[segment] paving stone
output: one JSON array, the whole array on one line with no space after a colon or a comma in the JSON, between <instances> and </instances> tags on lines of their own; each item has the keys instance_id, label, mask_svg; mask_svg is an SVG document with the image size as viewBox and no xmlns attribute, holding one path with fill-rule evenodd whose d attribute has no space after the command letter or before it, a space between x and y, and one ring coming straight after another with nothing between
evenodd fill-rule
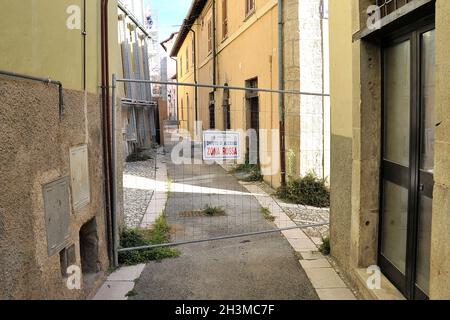
<instances>
[{"instance_id":1,"label":"paving stone","mask_svg":"<svg viewBox=\"0 0 450 320\"><path fill-rule=\"evenodd\" d=\"M304 270L305 269L310 269L327 268L331 268L331 266L329 262L325 259L318 259L316 260L300 260L300 263Z\"/></svg>"},{"instance_id":2,"label":"paving stone","mask_svg":"<svg viewBox=\"0 0 450 320\"><path fill-rule=\"evenodd\" d=\"M356 298L349 288L332 288L330 289L317 289L316 291L318 295L321 300L356 300Z\"/></svg>"},{"instance_id":3,"label":"paving stone","mask_svg":"<svg viewBox=\"0 0 450 320\"><path fill-rule=\"evenodd\" d=\"M324 257L321 253L316 251L307 250L305 251L301 251L299 252L304 260L311 260L324 259Z\"/></svg>"},{"instance_id":4,"label":"paving stone","mask_svg":"<svg viewBox=\"0 0 450 320\"><path fill-rule=\"evenodd\" d=\"M134 288L134 282L130 281L106 281L94 297L93 300L127 300L126 294Z\"/></svg>"},{"instance_id":5,"label":"paving stone","mask_svg":"<svg viewBox=\"0 0 450 320\"><path fill-rule=\"evenodd\" d=\"M304 239L308 237L299 229L291 229L293 230L288 230L282 231L282 234L288 239Z\"/></svg>"},{"instance_id":6,"label":"paving stone","mask_svg":"<svg viewBox=\"0 0 450 320\"><path fill-rule=\"evenodd\" d=\"M305 271L312 284L315 289L320 289L341 288L346 288L346 285L335 271L334 269L330 268L318 268L314 269L305 269Z\"/></svg>"},{"instance_id":7,"label":"paving stone","mask_svg":"<svg viewBox=\"0 0 450 320\"><path fill-rule=\"evenodd\" d=\"M315 237L311 237L311 239L315 244L319 246L323 244L323 242L322 238Z\"/></svg>"},{"instance_id":8,"label":"paving stone","mask_svg":"<svg viewBox=\"0 0 450 320\"><path fill-rule=\"evenodd\" d=\"M317 250L317 248L315 244L310 240L308 238L294 239L290 238L292 239L287 239L295 251L300 252L310 250Z\"/></svg>"},{"instance_id":9,"label":"paving stone","mask_svg":"<svg viewBox=\"0 0 450 320\"><path fill-rule=\"evenodd\" d=\"M138 264L140 265L133 266L123 267L119 269L115 272L108 276L107 281L133 281L139 277L141 273L145 266L145 264Z\"/></svg>"}]
</instances>

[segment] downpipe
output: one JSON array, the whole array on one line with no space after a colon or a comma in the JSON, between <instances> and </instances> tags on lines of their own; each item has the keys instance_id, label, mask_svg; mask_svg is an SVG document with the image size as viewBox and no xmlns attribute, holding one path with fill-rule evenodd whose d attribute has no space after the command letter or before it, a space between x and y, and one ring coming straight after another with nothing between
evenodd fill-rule
<instances>
[{"instance_id":1,"label":"downpipe","mask_svg":"<svg viewBox=\"0 0 450 320\"><path fill-rule=\"evenodd\" d=\"M106 225L108 241L108 254L111 266L115 267L115 253L114 246L116 240L114 233L115 228L113 220L113 209L115 204L115 200L112 196L112 182L113 180L112 173L114 169L112 166L111 157L112 134L111 133L111 112L109 92L109 64L108 31L108 0L101 0L101 73L102 77L101 84L101 103L102 119L103 157L105 188L105 205Z\"/></svg>"},{"instance_id":2,"label":"downpipe","mask_svg":"<svg viewBox=\"0 0 450 320\"><path fill-rule=\"evenodd\" d=\"M279 89L281 93L279 95L279 111L280 125L279 123L280 131L280 156L281 178L281 187L286 189L286 165L285 130L285 110L284 79L284 30L283 32L284 24L283 14L284 10L284 4L283 0L278 0L278 71Z\"/></svg>"}]
</instances>

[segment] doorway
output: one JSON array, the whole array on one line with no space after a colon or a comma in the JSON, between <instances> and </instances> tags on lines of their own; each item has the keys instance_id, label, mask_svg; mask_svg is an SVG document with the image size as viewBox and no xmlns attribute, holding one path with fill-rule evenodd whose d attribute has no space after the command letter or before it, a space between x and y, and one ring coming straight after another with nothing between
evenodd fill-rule
<instances>
[{"instance_id":1,"label":"doorway","mask_svg":"<svg viewBox=\"0 0 450 320\"><path fill-rule=\"evenodd\" d=\"M432 208L434 180L434 147L436 122L434 93L435 81L435 37L434 24L430 24L425 27L421 27L388 39L384 42L382 50L383 68L383 128L381 186L381 203L379 249L379 264L383 272L408 299L426 300L429 295L429 280Z\"/></svg>"},{"instance_id":2,"label":"doorway","mask_svg":"<svg viewBox=\"0 0 450 320\"><path fill-rule=\"evenodd\" d=\"M215 96L214 92L210 92L209 95L209 127L211 130L216 128L215 121L215 100L214 96Z\"/></svg>"},{"instance_id":3,"label":"doorway","mask_svg":"<svg viewBox=\"0 0 450 320\"><path fill-rule=\"evenodd\" d=\"M260 160L260 155L259 157L260 149L260 120L259 99L258 92L254 91L246 91L247 111L247 128L253 131L250 136L257 141L250 141L247 143L248 157L250 159L256 160L256 164L259 164ZM259 79L256 78L246 81L246 87L251 88L258 88L258 80ZM252 143L256 143L256 148L251 147Z\"/></svg>"}]
</instances>

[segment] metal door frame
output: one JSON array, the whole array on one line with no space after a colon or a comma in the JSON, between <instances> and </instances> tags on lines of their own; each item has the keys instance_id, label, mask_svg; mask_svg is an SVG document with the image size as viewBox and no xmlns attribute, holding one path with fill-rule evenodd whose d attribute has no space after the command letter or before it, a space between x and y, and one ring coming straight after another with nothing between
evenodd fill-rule
<instances>
[{"instance_id":1,"label":"metal door frame","mask_svg":"<svg viewBox=\"0 0 450 320\"><path fill-rule=\"evenodd\" d=\"M415 283L416 277L419 213L419 195L425 193L420 189L421 181L424 177L420 170L421 128L422 93L421 84L421 59L422 53L420 35L435 29L434 16L433 15L394 33L383 40L381 50L382 64L381 62L382 96L381 160L380 181L380 206L378 244L378 263L382 270L402 293L409 299L427 300L427 296ZM385 146L385 109L386 105L385 86L385 71L384 50L405 41L410 41L410 76L406 79L410 80L410 124L409 131L410 139L409 174L402 173L395 167L400 166L384 160ZM405 272L404 276L381 253L384 200L384 180L390 181L400 186L407 187L408 191L407 237ZM426 194L430 195L428 189Z\"/></svg>"}]
</instances>

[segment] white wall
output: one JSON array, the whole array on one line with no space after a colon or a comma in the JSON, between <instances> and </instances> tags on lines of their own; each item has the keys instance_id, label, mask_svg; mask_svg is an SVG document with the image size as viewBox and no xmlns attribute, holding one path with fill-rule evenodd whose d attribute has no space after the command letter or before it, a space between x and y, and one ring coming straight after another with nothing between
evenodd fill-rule
<instances>
[{"instance_id":1,"label":"white wall","mask_svg":"<svg viewBox=\"0 0 450 320\"><path fill-rule=\"evenodd\" d=\"M300 58L300 90L304 92L321 93L329 93L329 73L328 24L327 20L322 19L321 10L321 6L322 0L299 0L299 23L300 39L299 44L300 48L299 52ZM330 159L330 111L329 98L323 98L319 96L310 96L302 95L300 101L300 133L301 137L300 154L300 174L304 175L313 170L320 177L328 177L330 170Z\"/></svg>"}]
</instances>

